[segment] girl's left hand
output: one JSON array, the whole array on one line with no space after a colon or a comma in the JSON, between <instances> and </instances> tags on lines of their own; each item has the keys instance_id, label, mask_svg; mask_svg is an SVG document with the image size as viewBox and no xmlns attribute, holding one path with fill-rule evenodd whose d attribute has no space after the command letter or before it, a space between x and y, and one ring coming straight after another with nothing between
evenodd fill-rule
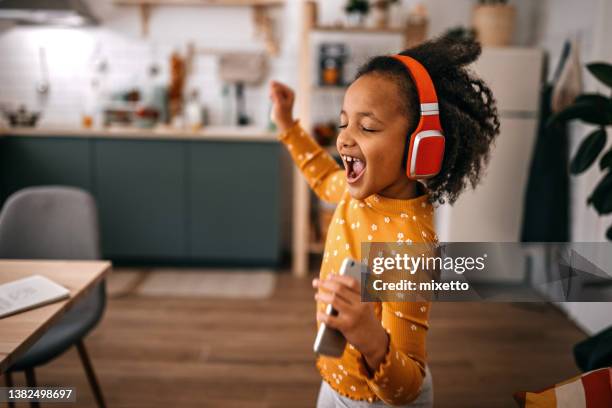
<instances>
[{"instance_id":1,"label":"girl's left hand","mask_svg":"<svg viewBox=\"0 0 612 408\"><path fill-rule=\"evenodd\" d=\"M314 298L326 304L331 304L338 312L338 316L330 316L323 312L317 312L317 320L342 332L347 341L362 353L371 371L375 371L384 358L388 347L389 337L374 313L374 303L361 302L360 285L357 280L349 276L334 275L325 280L313 279L313 287L319 289Z\"/></svg>"}]
</instances>

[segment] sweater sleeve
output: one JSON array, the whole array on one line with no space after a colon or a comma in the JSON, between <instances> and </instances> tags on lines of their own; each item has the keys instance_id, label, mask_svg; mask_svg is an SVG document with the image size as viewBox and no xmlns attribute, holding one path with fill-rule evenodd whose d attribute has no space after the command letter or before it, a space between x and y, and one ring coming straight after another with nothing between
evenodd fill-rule
<instances>
[{"instance_id":1,"label":"sweater sleeve","mask_svg":"<svg viewBox=\"0 0 612 408\"><path fill-rule=\"evenodd\" d=\"M382 302L382 324L389 335L389 344L387 352L383 360L374 373L370 373L367 369L364 356L360 356L360 369L372 391L384 402L391 405L400 405L407 404L418 397L423 381L425 373L425 339L428 326L427 322L430 302Z\"/></svg>"},{"instance_id":2,"label":"sweater sleeve","mask_svg":"<svg viewBox=\"0 0 612 408\"><path fill-rule=\"evenodd\" d=\"M286 146L293 160L296 164L308 183L315 193L321 200L332 203L338 203L341 199L343 193L346 189L346 182L343 176L344 172L332 156L311 137L305 132L298 120L296 120L292 127L283 132L278 135L278 139Z\"/></svg>"}]
</instances>

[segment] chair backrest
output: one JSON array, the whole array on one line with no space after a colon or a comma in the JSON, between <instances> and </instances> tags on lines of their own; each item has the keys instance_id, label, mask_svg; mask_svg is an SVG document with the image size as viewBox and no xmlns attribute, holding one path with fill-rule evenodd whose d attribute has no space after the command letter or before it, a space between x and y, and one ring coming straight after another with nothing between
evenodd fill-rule
<instances>
[{"instance_id":1,"label":"chair backrest","mask_svg":"<svg viewBox=\"0 0 612 408\"><path fill-rule=\"evenodd\" d=\"M16 192L8 198L0 214L0 258L29 259L76 259L89 260L100 259L100 244L97 211L94 199L88 192L76 188L60 186L28 187Z\"/></svg>"}]
</instances>

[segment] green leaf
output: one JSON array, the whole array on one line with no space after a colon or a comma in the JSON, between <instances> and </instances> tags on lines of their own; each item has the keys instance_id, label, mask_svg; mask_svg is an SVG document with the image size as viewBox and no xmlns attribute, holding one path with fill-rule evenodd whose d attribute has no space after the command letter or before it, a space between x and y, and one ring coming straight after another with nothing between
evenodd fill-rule
<instances>
[{"instance_id":1,"label":"green leaf","mask_svg":"<svg viewBox=\"0 0 612 408\"><path fill-rule=\"evenodd\" d=\"M583 93L585 94L578 95L573 103L590 103L593 107L605 109L610 109L610 99L602 94L596 93Z\"/></svg>"},{"instance_id":2,"label":"green leaf","mask_svg":"<svg viewBox=\"0 0 612 408\"><path fill-rule=\"evenodd\" d=\"M606 235L607 239L612 241L612 226L610 227L609 227L606 233Z\"/></svg>"},{"instance_id":3,"label":"green leaf","mask_svg":"<svg viewBox=\"0 0 612 408\"><path fill-rule=\"evenodd\" d=\"M612 172L608 171L596 186L593 192L588 199L589 204L595 197L600 196L604 193L612 188Z\"/></svg>"},{"instance_id":4,"label":"green leaf","mask_svg":"<svg viewBox=\"0 0 612 408\"><path fill-rule=\"evenodd\" d=\"M606 168L608 167L612 167L612 149L611 149L603 155L599 162L599 166L602 171Z\"/></svg>"},{"instance_id":5,"label":"green leaf","mask_svg":"<svg viewBox=\"0 0 612 408\"><path fill-rule=\"evenodd\" d=\"M592 204L599 214L606 214L612 211L612 172L608 171L604 177L600 180L595 189L587 201L588 204Z\"/></svg>"},{"instance_id":6,"label":"green leaf","mask_svg":"<svg viewBox=\"0 0 612 408\"><path fill-rule=\"evenodd\" d=\"M578 101L552 116L548 121L547 126L551 126L554 122L565 122L576 119L579 119L587 123L602 125L608 125L611 119L611 116L601 104L593 99L586 99Z\"/></svg>"},{"instance_id":7,"label":"green leaf","mask_svg":"<svg viewBox=\"0 0 612 408\"><path fill-rule=\"evenodd\" d=\"M597 63L593 63L587 64L587 69L601 82L609 87L612 87L612 65L604 62L599 62Z\"/></svg>"},{"instance_id":8,"label":"green leaf","mask_svg":"<svg viewBox=\"0 0 612 408\"><path fill-rule=\"evenodd\" d=\"M597 212L601 215L612 213L612 190L608 190L608 191L592 201L593 205Z\"/></svg>"},{"instance_id":9,"label":"green leaf","mask_svg":"<svg viewBox=\"0 0 612 408\"><path fill-rule=\"evenodd\" d=\"M577 174L581 173L590 167L605 146L606 142L606 134L605 129L601 128L592 132L584 139L572 161L570 167L570 172L573 174Z\"/></svg>"}]
</instances>

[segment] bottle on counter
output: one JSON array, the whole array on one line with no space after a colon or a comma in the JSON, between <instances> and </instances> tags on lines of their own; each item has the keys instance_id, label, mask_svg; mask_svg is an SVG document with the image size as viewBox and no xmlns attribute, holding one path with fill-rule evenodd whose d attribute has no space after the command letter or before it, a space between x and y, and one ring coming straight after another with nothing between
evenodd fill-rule
<instances>
[{"instance_id":1,"label":"bottle on counter","mask_svg":"<svg viewBox=\"0 0 612 408\"><path fill-rule=\"evenodd\" d=\"M188 129L195 131L200 130L204 124L204 121L202 107L199 98L199 94L197 89L194 89L190 92L188 100L185 107L185 123Z\"/></svg>"},{"instance_id":2,"label":"bottle on counter","mask_svg":"<svg viewBox=\"0 0 612 408\"><path fill-rule=\"evenodd\" d=\"M234 101L232 94L232 88L230 84L224 82L222 89L222 93L223 125L228 126L235 125L236 109Z\"/></svg>"},{"instance_id":3,"label":"bottle on counter","mask_svg":"<svg viewBox=\"0 0 612 408\"><path fill-rule=\"evenodd\" d=\"M83 97L81 117L81 126L87 129L91 128L95 125L99 125L101 121L100 116L99 102L100 98L100 82L98 78L93 78L90 83L90 86L87 88Z\"/></svg>"}]
</instances>

